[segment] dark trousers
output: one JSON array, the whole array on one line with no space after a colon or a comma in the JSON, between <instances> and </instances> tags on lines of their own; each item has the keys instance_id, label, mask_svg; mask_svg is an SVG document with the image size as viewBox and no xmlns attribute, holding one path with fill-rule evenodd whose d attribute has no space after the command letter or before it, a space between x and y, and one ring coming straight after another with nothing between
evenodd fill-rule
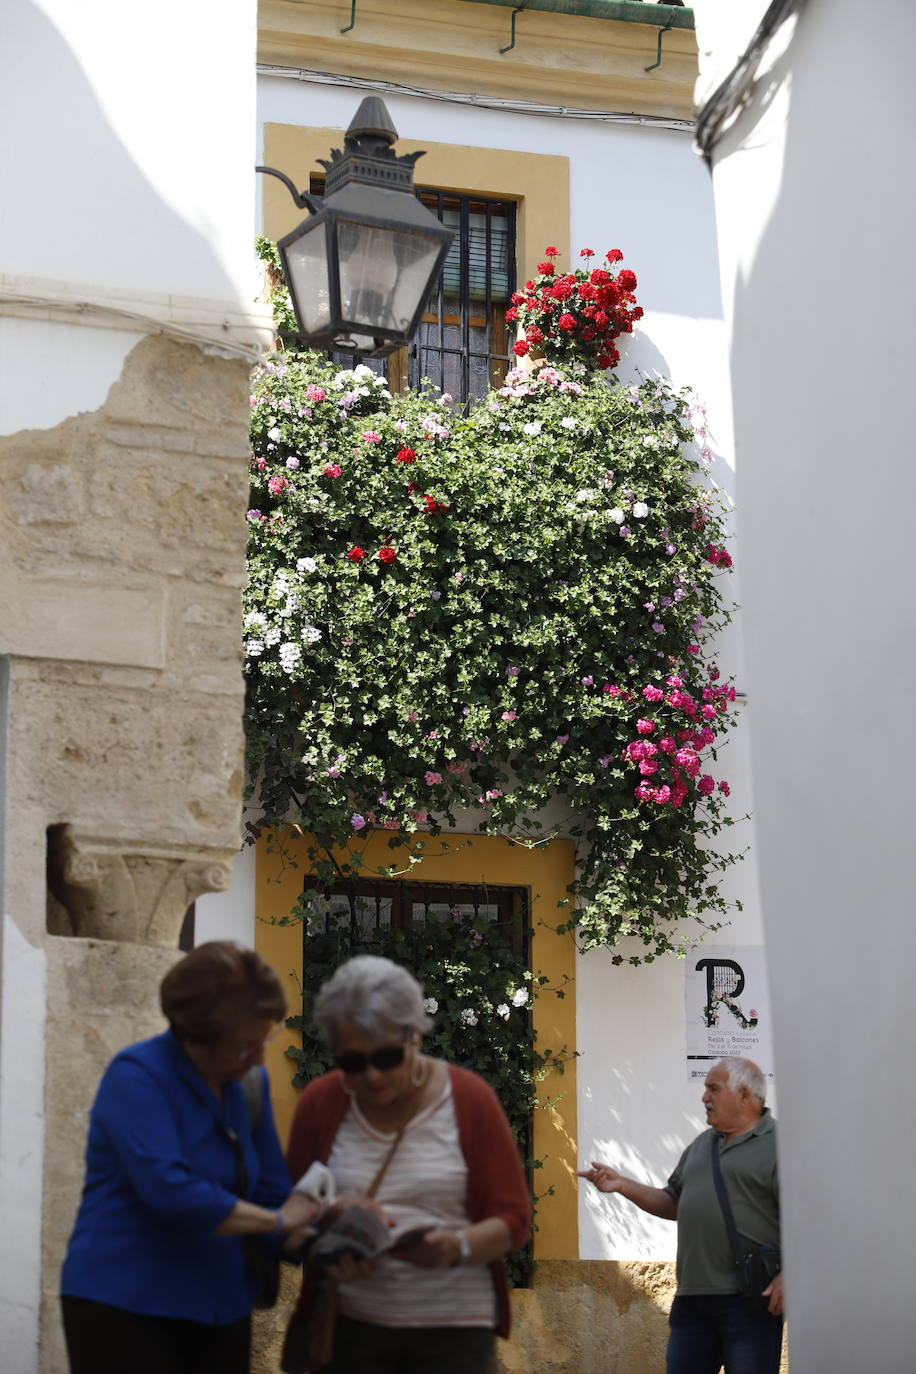
<instances>
[{"instance_id":1,"label":"dark trousers","mask_svg":"<svg viewBox=\"0 0 916 1374\"><path fill-rule=\"evenodd\" d=\"M248 1374L250 1349L250 1318L216 1327L195 1321L138 1314L89 1300L64 1296L62 1302L65 1337L71 1374Z\"/></svg>"},{"instance_id":2,"label":"dark trousers","mask_svg":"<svg viewBox=\"0 0 916 1374\"><path fill-rule=\"evenodd\" d=\"M675 1298L670 1315L666 1374L717 1374L724 1365L725 1374L778 1374L782 1342L783 1318L757 1312L745 1298L738 1294L718 1296L684 1296Z\"/></svg>"},{"instance_id":3,"label":"dark trousers","mask_svg":"<svg viewBox=\"0 0 916 1374\"><path fill-rule=\"evenodd\" d=\"M335 1334L334 1360L321 1374L495 1374L495 1336L492 1330L481 1328L447 1327L419 1328L391 1328L338 1316Z\"/></svg>"}]
</instances>

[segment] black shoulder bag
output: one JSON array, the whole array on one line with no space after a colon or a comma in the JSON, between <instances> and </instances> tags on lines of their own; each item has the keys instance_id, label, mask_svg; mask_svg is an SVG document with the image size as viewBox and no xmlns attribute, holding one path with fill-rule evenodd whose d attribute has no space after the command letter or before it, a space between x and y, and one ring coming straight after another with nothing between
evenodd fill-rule
<instances>
[{"instance_id":1,"label":"black shoulder bag","mask_svg":"<svg viewBox=\"0 0 916 1374\"><path fill-rule=\"evenodd\" d=\"M255 1308L271 1308L276 1304L279 1291L279 1258L256 1234L241 1237L248 1268L255 1280L256 1288L254 1304ZM263 1096L263 1074L258 1066L247 1072L240 1081L245 1097L253 1136L260 1119ZM248 1179L242 1144L234 1130L224 1125L226 1133L236 1152L236 1190L239 1197L244 1199L248 1191Z\"/></svg>"},{"instance_id":2,"label":"black shoulder bag","mask_svg":"<svg viewBox=\"0 0 916 1374\"><path fill-rule=\"evenodd\" d=\"M742 1250L722 1174L719 1153L719 1136L713 1131L711 1158L714 1185L726 1228L735 1266L739 1291L750 1303L758 1315L768 1314L769 1299L762 1297L763 1291L781 1271L782 1263L780 1251L773 1247L760 1245L748 1250Z\"/></svg>"}]
</instances>

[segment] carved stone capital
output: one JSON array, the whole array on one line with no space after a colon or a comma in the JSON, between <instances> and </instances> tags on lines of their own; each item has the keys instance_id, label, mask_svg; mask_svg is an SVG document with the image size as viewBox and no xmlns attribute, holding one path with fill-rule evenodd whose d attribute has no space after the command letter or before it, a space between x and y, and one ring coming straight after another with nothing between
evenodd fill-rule
<instances>
[{"instance_id":1,"label":"carved stone capital","mask_svg":"<svg viewBox=\"0 0 916 1374\"><path fill-rule=\"evenodd\" d=\"M231 877L232 852L165 848L84 834L67 825L53 828L49 839L48 886L54 897L67 911L74 936L176 947L187 908L204 892L227 890Z\"/></svg>"}]
</instances>

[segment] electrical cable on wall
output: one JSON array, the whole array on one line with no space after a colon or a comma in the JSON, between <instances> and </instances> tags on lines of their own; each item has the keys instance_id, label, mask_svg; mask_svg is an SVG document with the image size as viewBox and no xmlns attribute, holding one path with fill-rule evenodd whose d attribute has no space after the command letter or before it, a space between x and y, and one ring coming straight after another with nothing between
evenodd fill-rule
<instances>
[{"instance_id":1,"label":"electrical cable on wall","mask_svg":"<svg viewBox=\"0 0 916 1374\"><path fill-rule=\"evenodd\" d=\"M738 110L751 89L760 59L773 36L794 10L801 7L805 0L772 0L743 54L730 72L700 109L696 123L695 144L708 166L712 166L712 153L727 123Z\"/></svg>"},{"instance_id":2,"label":"electrical cable on wall","mask_svg":"<svg viewBox=\"0 0 916 1374\"><path fill-rule=\"evenodd\" d=\"M552 105L467 92L453 92L417 87L374 79L268 64L257 64L258 75L322 85L369 90L496 111L545 117L643 126L680 132L693 132L696 127L693 121L636 112L617 112Z\"/></svg>"},{"instance_id":3,"label":"electrical cable on wall","mask_svg":"<svg viewBox=\"0 0 916 1374\"><path fill-rule=\"evenodd\" d=\"M0 293L0 316L5 305L24 307L37 310L115 319L136 325L138 330L150 334L162 333L183 342L195 344L208 354L229 359L239 358L254 364L262 358L266 349L259 344L243 344L221 339L215 335L189 328L142 313L93 301L14 293Z\"/></svg>"}]
</instances>

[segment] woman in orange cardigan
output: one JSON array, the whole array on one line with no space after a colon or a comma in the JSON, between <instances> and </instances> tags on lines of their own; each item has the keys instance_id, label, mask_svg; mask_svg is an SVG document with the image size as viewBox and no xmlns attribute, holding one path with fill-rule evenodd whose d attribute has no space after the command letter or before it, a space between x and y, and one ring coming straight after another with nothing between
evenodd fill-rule
<instances>
[{"instance_id":1,"label":"woman in orange cardigan","mask_svg":"<svg viewBox=\"0 0 916 1374\"><path fill-rule=\"evenodd\" d=\"M502 1256L525 1243L530 1231L530 1198L518 1149L496 1095L477 1074L421 1054L421 1036L429 1024L419 983L404 969L384 958L364 955L344 963L318 995L314 1019L334 1052L337 1068L306 1086L296 1109L287 1157L293 1179L317 1161L330 1166L338 1192L365 1196L386 1157L391 1156L376 1195L396 1235L423 1227L424 1237L410 1247L369 1261L343 1260L331 1272L338 1281L339 1309L330 1374L484 1374L493 1369L495 1334L508 1335L510 1306ZM307 1269L301 1302L310 1297L316 1272Z\"/></svg>"}]
</instances>

